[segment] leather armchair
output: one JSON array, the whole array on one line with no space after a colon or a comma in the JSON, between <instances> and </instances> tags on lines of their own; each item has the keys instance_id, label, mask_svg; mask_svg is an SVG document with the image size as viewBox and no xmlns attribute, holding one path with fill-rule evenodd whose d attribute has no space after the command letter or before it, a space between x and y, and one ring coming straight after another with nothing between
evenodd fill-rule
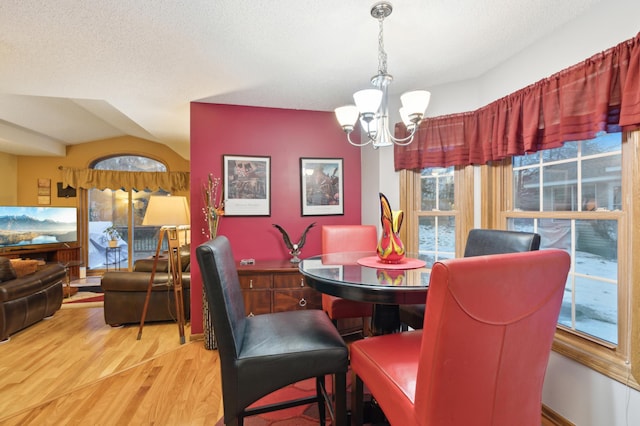
<instances>
[{"instance_id":1,"label":"leather armchair","mask_svg":"<svg viewBox=\"0 0 640 426\"><path fill-rule=\"evenodd\" d=\"M195 250L211 314L221 362L224 419L225 425L242 425L244 417L317 401L320 414L320 424L325 424L325 402L330 403L331 399L325 390L325 375L334 375L335 425L346 425L346 374L348 367L348 349L335 327L321 310L288 311L245 317L245 308L235 263L228 238L219 235L215 240L202 244ZM262 397L290 384L310 378L316 378L316 393L314 397L279 403L268 406L247 408Z\"/></svg>"},{"instance_id":2,"label":"leather armchair","mask_svg":"<svg viewBox=\"0 0 640 426\"><path fill-rule=\"evenodd\" d=\"M104 294L104 313L105 323L114 326L140 323L153 265L153 259L139 259L134 264L133 271L110 271L105 273L100 281ZM174 289L168 283L168 258L159 258L146 316L145 322L172 321L176 320ZM190 319L190 255L188 246L184 246L180 250L182 270L183 304L186 319Z\"/></svg>"},{"instance_id":3,"label":"leather armchair","mask_svg":"<svg viewBox=\"0 0 640 426\"><path fill-rule=\"evenodd\" d=\"M322 253L326 254L353 251L375 251L377 244L377 228L373 225L324 225L321 232L322 244ZM345 299L322 293L322 308L337 327L338 320L350 318L363 318L363 330L365 325L365 318L372 317L373 306L369 303L362 302Z\"/></svg>"},{"instance_id":4,"label":"leather armchair","mask_svg":"<svg viewBox=\"0 0 640 426\"><path fill-rule=\"evenodd\" d=\"M435 264L432 269L423 330L378 336L354 342L351 346L351 367L355 374L354 424L362 424L362 390L365 383L392 425L540 425L542 388L570 264L570 256L563 250L551 249L542 251L502 254L446 260Z\"/></svg>"},{"instance_id":5,"label":"leather armchair","mask_svg":"<svg viewBox=\"0 0 640 426\"><path fill-rule=\"evenodd\" d=\"M471 229L468 235L467 243L465 248L464 257L518 252L538 250L540 245L540 234L534 233L504 230L482 229ZM400 305L399 312L400 320L404 328L408 326L414 329L421 329L423 326L425 310L425 304Z\"/></svg>"}]
</instances>

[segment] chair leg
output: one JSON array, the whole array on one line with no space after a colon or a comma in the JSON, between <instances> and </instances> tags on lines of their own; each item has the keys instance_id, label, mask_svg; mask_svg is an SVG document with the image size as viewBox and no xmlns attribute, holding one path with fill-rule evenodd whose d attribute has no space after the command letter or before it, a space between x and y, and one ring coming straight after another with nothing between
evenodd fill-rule
<instances>
[{"instance_id":1,"label":"chair leg","mask_svg":"<svg viewBox=\"0 0 640 426\"><path fill-rule=\"evenodd\" d=\"M337 373L334 375L335 389L335 426L347 426L346 391L346 373Z\"/></svg>"},{"instance_id":2,"label":"chair leg","mask_svg":"<svg viewBox=\"0 0 640 426\"><path fill-rule=\"evenodd\" d=\"M325 422L326 416L325 401L323 389L324 389L324 384L325 376L316 377L316 394L318 399L317 404L318 404L319 418L320 424L323 425L327 422Z\"/></svg>"},{"instance_id":3,"label":"chair leg","mask_svg":"<svg viewBox=\"0 0 640 426\"><path fill-rule=\"evenodd\" d=\"M352 425L359 426L363 426L363 382L360 377L356 375L354 383L354 389L352 401Z\"/></svg>"}]
</instances>

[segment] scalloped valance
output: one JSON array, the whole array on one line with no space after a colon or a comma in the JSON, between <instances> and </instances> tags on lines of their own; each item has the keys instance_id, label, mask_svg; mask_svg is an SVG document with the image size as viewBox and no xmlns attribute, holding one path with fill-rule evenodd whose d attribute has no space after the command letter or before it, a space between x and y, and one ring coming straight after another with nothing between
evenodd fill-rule
<instances>
[{"instance_id":1,"label":"scalloped valance","mask_svg":"<svg viewBox=\"0 0 640 426\"><path fill-rule=\"evenodd\" d=\"M190 186L190 172L140 172L118 171L91 169L78 169L74 168L60 167L62 174L62 186L66 187L92 189L92 188L117 190L118 189L127 190L146 190L156 191L160 189L169 192L184 191L188 191Z\"/></svg>"}]
</instances>

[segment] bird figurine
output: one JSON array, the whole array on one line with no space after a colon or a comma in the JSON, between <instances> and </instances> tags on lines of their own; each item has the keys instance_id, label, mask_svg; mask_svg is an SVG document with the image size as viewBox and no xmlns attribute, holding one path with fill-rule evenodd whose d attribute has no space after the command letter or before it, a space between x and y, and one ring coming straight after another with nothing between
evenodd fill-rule
<instances>
[{"instance_id":1,"label":"bird figurine","mask_svg":"<svg viewBox=\"0 0 640 426\"><path fill-rule=\"evenodd\" d=\"M289 250L290 255L292 256L291 263L298 263L302 260L298 256L300 252L306 241L306 235L309 230L317 224L314 222L308 225L300 237L297 243L292 243L292 242L288 234L281 226L277 224L273 224L274 227L278 229L281 233L283 237L284 242L286 246Z\"/></svg>"}]
</instances>

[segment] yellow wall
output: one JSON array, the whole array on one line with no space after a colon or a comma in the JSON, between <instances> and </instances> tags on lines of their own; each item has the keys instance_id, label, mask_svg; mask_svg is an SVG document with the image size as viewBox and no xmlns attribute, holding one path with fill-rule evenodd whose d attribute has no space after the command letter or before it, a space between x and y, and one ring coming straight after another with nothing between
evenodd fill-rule
<instances>
[{"instance_id":1,"label":"yellow wall","mask_svg":"<svg viewBox=\"0 0 640 426\"><path fill-rule=\"evenodd\" d=\"M0 153L0 205L15 205L17 202L18 187L17 189L17 157L10 154Z\"/></svg>"},{"instance_id":2,"label":"yellow wall","mask_svg":"<svg viewBox=\"0 0 640 426\"><path fill-rule=\"evenodd\" d=\"M14 174L18 179L14 178L14 187L17 194L9 204L28 205L38 205L38 178L51 178L51 206L76 206L77 198L57 198L57 182L61 182L62 178L61 172L58 167L88 168L93 161L106 157L125 154L146 156L163 162L171 172L182 171L189 171L189 162L165 145L130 136L114 138L67 146L67 157L56 157L18 156ZM0 157L0 165L4 163L3 153ZM4 187L0 192L0 197L4 197ZM181 195L190 196L186 193ZM4 177L4 172L0 176Z\"/></svg>"}]
</instances>

